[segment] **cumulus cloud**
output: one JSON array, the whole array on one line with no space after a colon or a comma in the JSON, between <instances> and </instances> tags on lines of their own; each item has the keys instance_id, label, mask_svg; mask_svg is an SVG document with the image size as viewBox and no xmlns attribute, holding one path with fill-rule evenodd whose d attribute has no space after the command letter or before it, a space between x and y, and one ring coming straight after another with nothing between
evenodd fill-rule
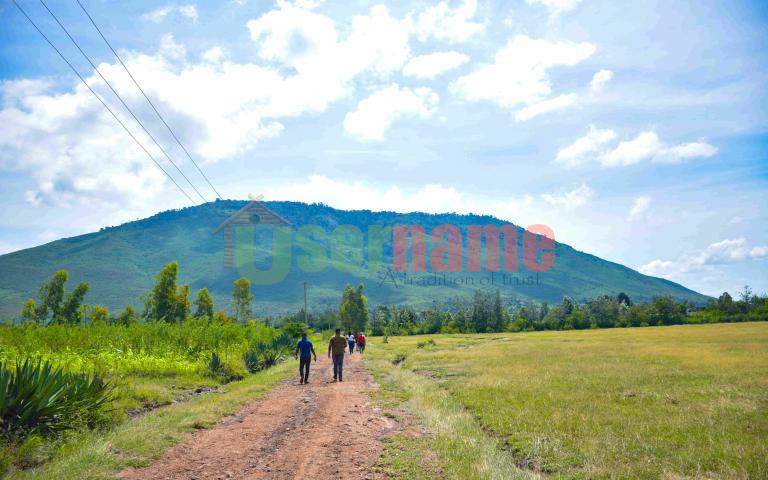
<instances>
[{"instance_id":1,"label":"cumulus cloud","mask_svg":"<svg viewBox=\"0 0 768 480\"><path fill-rule=\"evenodd\" d=\"M545 100L552 92L551 82L547 70L555 66L573 66L591 56L595 50L595 46L587 42L576 43L568 41L551 42L543 39L533 39L523 35L517 35L496 53L493 63L481 66L474 71L456 80L451 86L452 93L469 101L488 101L503 107L511 108L520 105L530 105Z\"/></svg>"},{"instance_id":2,"label":"cumulus cloud","mask_svg":"<svg viewBox=\"0 0 768 480\"><path fill-rule=\"evenodd\" d=\"M484 25L474 20L477 9L477 0L465 0L459 5L452 8L448 1L443 0L436 5L426 8L416 16L414 31L419 41L425 41L432 38L453 43L463 42L484 30Z\"/></svg>"},{"instance_id":3,"label":"cumulus cloud","mask_svg":"<svg viewBox=\"0 0 768 480\"><path fill-rule=\"evenodd\" d=\"M561 193L549 193L541 194L541 198L547 203L551 205L561 207L567 210L573 210L586 204L594 195L594 191L585 184L582 185L570 191Z\"/></svg>"},{"instance_id":4,"label":"cumulus cloud","mask_svg":"<svg viewBox=\"0 0 768 480\"><path fill-rule=\"evenodd\" d=\"M590 88L593 93L597 93L603 90L606 85L612 80L614 73L610 70L601 70L596 72L590 82Z\"/></svg>"},{"instance_id":5,"label":"cumulus cloud","mask_svg":"<svg viewBox=\"0 0 768 480\"><path fill-rule=\"evenodd\" d=\"M526 121L543 114L561 110L573 106L576 102L577 98L576 94L564 94L556 97L538 102L530 105L516 112L515 116L515 120L519 122Z\"/></svg>"},{"instance_id":6,"label":"cumulus cloud","mask_svg":"<svg viewBox=\"0 0 768 480\"><path fill-rule=\"evenodd\" d=\"M403 69L404 76L410 76L423 79L431 79L448 71L457 68L469 61L469 56L452 50L447 52L438 52L414 57L407 63Z\"/></svg>"},{"instance_id":7,"label":"cumulus cloud","mask_svg":"<svg viewBox=\"0 0 768 480\"><path fill-rule=\"evenodd\" d=\"M687 273L705 271L713 271L715 266L730 264L759 259L768 258L768 245L750 247L744 237L735 239L727 239L711 244L698 253L682 256L676 260L668 260L656 259L640 267L639 271L645 274L673 279Z\"/></svg>"},{"instance_id":8,"label":"cumulus cloud","mask_svg":"<svg viewBox=\"0 0 768 480\"><path fill-rule=\"evenodd\" d=\"M598 129L594 125L590 125L588 133L568 146L563 148L558 151L555 161L569 167L574 167L591 161L595 159L598 152L602 150L606 144L616 138L616 133L608 129Z\"/></svg>"},{"instance_id":9,"label":"cumulus cloud","mask_svg":"<svg viewBox=\"0 0 768 480\"><path fill-rule=\"evenodd\" d=\"M360 139L365 140L382 141L386 132L394 121L404 117L410 117L427 118L434 113L439 99L437 94L430 89L425 87L411 89L407 87L399 87L396 83L374 93L365 99L359 102L355 111L347 113L344 120L344 127L347 132Z\"/></svg>"},{"instance_id":10,"label":"cumulus cloud","mask_svg":"<svg viewBox=\"0 0 768 480\"><path fill-rule=\"evenodd\" d=\"M169 15L176 12L182 16L189 19L194 23L198 20L199 17L196 5L194 4L186 4L178 6L168 5L156 9L141 15L141 19L148 22L157 23L161 23Z\"/></svg>"},{"instance_id":11,"label":"cumulus cloud","mask_svg":"<svg viewBox=\"0 0 768 480\"><path fill-rule=\"evenodd\" d=\"M192 4L188 4L186 5L182 5L178 7L179 13L183 16L188 18L194 22L192 23L196 23L198 19L198 13L196 5Z\"/></svg>"},{"instance_id":12,"label":"cumulus cloud","mask_svg":"<svg viewBox=\"0 0 768 480\"><path fill-rule=\"evenodd\" d=\"M628 221L636 221L644 218L645 214L650 206L652 201L651 197L647 196L640 196L635 199L631 207L629 212Z\"/></svg>"},{"instance_id":13,"label":"cumulus cloud","mask_svg":"<svg viewBox=\"0 0 768 480\"><path fill-rule=\"evenodd\" d=\"M573 10L580 4L582 0L525 0L530 5L539 5L546 8L551 18L557 17L559 15Z\"/></svg>"},{"instance_id":14,"label":"cumulus cloud","mask_svg":"<svg viewBox=\"0 0 768 480\"><path fill-rule=\"evenodd\" d=\"M604 167L630 166L645 161L651 161L655 163L679 163L688 159L695 158L710 157L717 154L718 149L702 140L670 146L662 142L654 131L642 132L632 139L620 142L612 148L607 147L609 143L617 137L616 133L609 129L600 130L591 125L588 133L571 144L559 150L554 161L572 167L592 162L598 162Z\"/></svg>"},{"instance_id":15,"label":"cumulus cloud","mask_svg":"<svg viewBox=\"0 0 768 480\"><path fill-rule=\"evenodd\" d=\"M687 159L713 156L718 152L717 148L703 141L667 146L661 142L654 131L641 132L635 139L620 142L615 149L605 152L600 159L603 166L607 167L632 165L646 160L650 160L657 163L679 163Z\"/></svg>"},{"instance_id":16,"label":"cumulus cloud","mask_svg":"<svg viewBox=\"0 0 768 480\"><path fill-rule=\"evenodd\" d=\"M190 59L185 47L167 34L156 52L125 52L125 63L195 157L203 163L231 158L253 149L261 140L279 135L284 128L281 119L325 111L332 102L350 95L361 76L369 76L378 81L402 69L410 55L409 44L410 20L393 18L384 6L375 6L365 15L355 16L343 34L331 18L290 4L266 13L247 24L259 58L255 63L236 63L228 60L224 49L213 47L203 53L199 64ZM70 87L49 82L24 80L20 82L3 82L0 88L0 122L7 126L0 130L0 166L31 172L38 185L25 196L31 204L86 202L95 200L127 205L152 199L168 186L162 174L81 84ZM119 64L102 63L98 69L150 127L158 121ZM183 162L184 154L171 147L175 144L161 128L152 131L183 170L190 167ZM129 121L128 126L166 168L173 171L136 125ZM86 79L114 107L116 102L95 73Z\"/></svg>"}]
</instances>

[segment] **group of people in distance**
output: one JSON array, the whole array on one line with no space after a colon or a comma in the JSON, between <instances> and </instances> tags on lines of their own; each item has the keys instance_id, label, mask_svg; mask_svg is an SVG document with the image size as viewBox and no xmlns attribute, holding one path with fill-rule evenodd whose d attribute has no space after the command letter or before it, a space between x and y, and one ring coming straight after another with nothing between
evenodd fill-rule
<instances>
[{"instance_id":1,"label":"group of people in distance","mask_svg":"<svg viewBox=\"0 0 768 480\"><path fill-rule=\"evenodd\" d=\"M330 339L328 349L328 357L333 359L333 382L343 382L343 362L345 353L348 347L350 355L354 353L355 345L359 353L363 354L366 344L366 338L363 332L356 334L350 331L346 336L342 336L341 329L337 328L334 336ZM300 384L304 384L308 383L309 374L312 357L317 361L317 357L312 342L307 338L307 334L305 331L296 345L294 352L294 357L299 359Z\"/></svg>"}]
</instances>

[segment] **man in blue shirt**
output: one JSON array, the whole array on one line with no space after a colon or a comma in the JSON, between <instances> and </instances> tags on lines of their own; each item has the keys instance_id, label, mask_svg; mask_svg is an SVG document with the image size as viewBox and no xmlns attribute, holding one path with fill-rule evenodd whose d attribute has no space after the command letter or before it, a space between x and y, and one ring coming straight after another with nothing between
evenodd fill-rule
<instances>
[{"instance_id":1,"label":"man in blue shirt","mask_svg":"<svg viewBox=\"0 0 768 480\"><path fill-rule=\"evenodd\" d=\"M303 332L301 338L298 342L295 348L294 355L295 359L299 355L300 367L300 384L304 384L308 383L308 378L310 369L311 357L314 356L315 363L318 360L311 341L307 339L307 333Z\"/></svg>"}]
</instances>

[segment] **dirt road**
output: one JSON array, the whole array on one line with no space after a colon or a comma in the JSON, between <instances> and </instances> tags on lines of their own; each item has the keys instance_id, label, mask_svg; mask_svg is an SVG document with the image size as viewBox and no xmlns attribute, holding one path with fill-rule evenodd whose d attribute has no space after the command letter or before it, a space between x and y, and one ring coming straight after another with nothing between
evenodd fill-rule
<instances>
[{"instance_id":1,"label":"dirt road","mask_svg":"<svg viewBox=\"0 0 768 480\"><path fill-rule=\"evenodd\" d=\"M298 384L298 375L278 387L266 397L247 406L234 416L228 417L211 429L195 432L149 467L121 471L120 478L135 480L162 479L311 479L315 478L382 479L383 475L370 471L381 449L381 436L394 427L394 423L383 416L370 399L369 392L373 386L371 376L363 366L360 354L345 357L344 383L332 383L332 363L322 354L313 365L308 386Z\"/></svg>"}]
</instances>

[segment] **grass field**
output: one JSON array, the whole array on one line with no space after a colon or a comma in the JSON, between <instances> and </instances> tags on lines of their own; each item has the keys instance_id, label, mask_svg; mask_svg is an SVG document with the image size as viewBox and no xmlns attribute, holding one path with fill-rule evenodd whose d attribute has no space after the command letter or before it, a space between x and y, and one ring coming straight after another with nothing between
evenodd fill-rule
<instances>
[{"instance_id":1,"label":"grass field","mask_svg":"<svg viewBox=\"0 0 768 480\"><path fill-rule=\"evenodd\" d=\"M200 397L211 396L214 400L223 396L219 393L204 395L210 391L220 392L242 389L241 382L227 383L232 379L251 378L242 356L257 341L265 341L280 335L279 330L254 322L244 325L190 320L181 325L154 322L124 326L100 324L82 325L0 325L0 362L10 366L26 359L48 361L67 372L97 374L104 378L110 387L110 401L97 418L91 432L76 427L59 435L20 432L0 437L0 475L43 465L50 461L63 458L63 452L75 453L73 445L81 445L80 436L97 438L115 429L137 428L125 426L138 424L135 420L161 407L187 403L194 406ZM222 359L223 367L212 372L209 363L214 352ZM172 438L174 429L167 432ZM75 456L83 456L78 450Z\"/></svg>"},{"instance_id":2,"label":"grass field","mask_svg":"<svg viewBox=\"0 0 768 480\"><path fill-rule=\"evenodd\" d=\"M367 361L382 388L381 397L389 407L412 415L431 432L428 445L441 459L441 471L451 478L523 478L538 475L572 478L768 478L768 323L756 323L512 334L464 335L437 335L426 337L390 337L388 345L379 338L372 341ZM424 476L424 463L404 457L401 462L385 462L380 467L404 478ZM393 453L409 442L426 440L404 437L392 439L387 447Z\"/></svg>"}]
</instances>

